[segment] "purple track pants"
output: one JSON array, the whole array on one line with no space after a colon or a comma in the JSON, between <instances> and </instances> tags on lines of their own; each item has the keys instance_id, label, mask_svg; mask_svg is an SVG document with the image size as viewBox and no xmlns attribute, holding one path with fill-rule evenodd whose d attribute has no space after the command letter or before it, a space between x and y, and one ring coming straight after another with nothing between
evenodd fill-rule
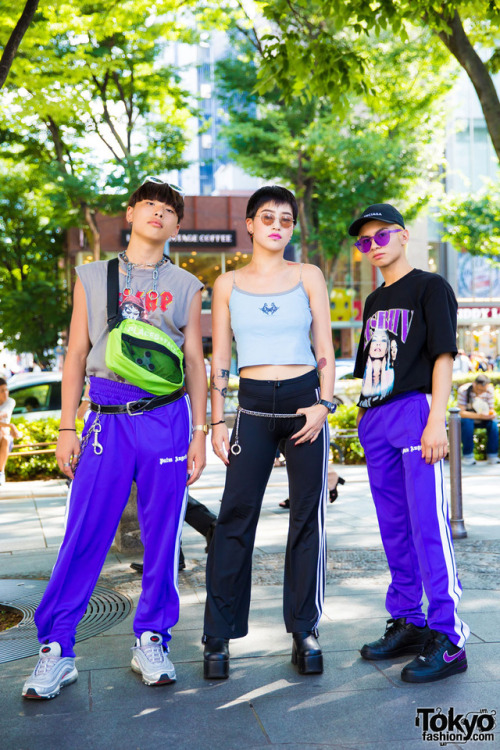
<instances>
[{"instance_id":1,"label":"purple track pants","mask_svg":"<svg viewBox=\"0 0 500 750\"><path fill-rule=\"evenodd\" d=\"M94 452L92 435L82 454L69 495L65 535L49 583L35 615L39 642L60 642L63 656L74 656L75 631L84 614L116 532L118 524L129 497L132 481L136 481L139 519L144 550L144 568L141 593L134 619L134 632L137 637L149 630L161 633L165 647L171 638L170 631L179 618L178 565L180 539L187 498L187 456L191 426L189 398L185 397L152 411L132 416L125 414L99 416L102 429L97 438L104 451L99 455ZM91 378L90 398L101 405L120 404L151 395L137 387L101 378ZM92 413L85 426L84 435L91 429L97 414Z\"/></svg>"},{"instance_id":2,"label":"purple track pants","mask_svg":"<svg viewBox=\"0 0 500 750\"><path fill-rule=\"evenodd\" d=\"M430 396L412 391L382 405L368 409L362 418L359 427L359 437L365 452L370 484L378 518L382 539L392 578L386 597L386 607L392 618L405 617L417 626L424 626L426 617L422 609L422 585L429 601L427 620L429 627L447 636L456 645L463 646L470 632L469 627L458 617L457 608L462 591L456 568L443 471L443 461L429 466L421 456L421 436L426 425L430 407Z\"/></svg>"}]
</instances>

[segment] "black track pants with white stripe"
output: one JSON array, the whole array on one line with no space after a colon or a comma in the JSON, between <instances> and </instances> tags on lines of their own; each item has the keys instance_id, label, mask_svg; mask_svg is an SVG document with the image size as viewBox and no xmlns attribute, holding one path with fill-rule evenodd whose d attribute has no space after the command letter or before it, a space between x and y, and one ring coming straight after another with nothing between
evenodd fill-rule
<instances>
[{"instance_id":1,"label":"black track pants with white stripe","mask_svg":"<svg viewBox=\"0 0 500 750\"><path fill-rule=\"evenodd\" d=\"M207 561L207 595L204 632L208 635L227 638L238 638L247 635L251 588L252 556L257 525L263 498L278 446L284 449L289 482L290 514L285 563L283 605L285 625L288 632L311 631L316 627L321 616L324 596L326 552L325 517L329 447L328 425L326 421L316 442L295 445L292 437L305 423L305 417L282 419L241 414L239 428L240 454L230 456L221 508ZM244 378L240 379L239 402L243 409L268 413L294 414L298 408L310 406L318 401L318 374L314 371L300 377L282 381L261 381ZM234 429L231 444L235 439Z\"/></svg>"}]
</instances>

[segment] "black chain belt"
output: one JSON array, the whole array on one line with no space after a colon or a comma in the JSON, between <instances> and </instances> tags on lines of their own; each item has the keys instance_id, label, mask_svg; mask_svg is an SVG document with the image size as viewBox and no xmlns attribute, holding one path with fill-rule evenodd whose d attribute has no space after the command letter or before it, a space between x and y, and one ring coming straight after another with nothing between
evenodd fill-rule
<instances>
[{"instance_id":1,"label":"black chain belt","mask_svg":"<svg viewBox=\"0 0 500 750\"><path fill-rule=\"evenodd\" d=\"M90 401L90 409L99 414L127 414L131 416L141 414L155 409L180 399L185 393L185 388L183 387L170 394L148 398L143 398L136 401L130 401L125 404L115 405L103 405Z\"/></svg>"}]
</instances>

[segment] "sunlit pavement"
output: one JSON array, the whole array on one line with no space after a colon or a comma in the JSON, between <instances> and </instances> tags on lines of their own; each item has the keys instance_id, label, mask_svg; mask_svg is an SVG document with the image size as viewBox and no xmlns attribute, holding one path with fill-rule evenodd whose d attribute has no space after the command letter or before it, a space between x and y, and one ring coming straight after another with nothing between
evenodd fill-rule
<instances>
[{"instance_id":1,"label":"sunlit pavement","mask_svg":"<svg viewBox=\"0 0 500 750\"><path fill-rule=\"evenodd\" d=\"M264 501L256 541L253 591L249 635L231 643L231 678L224 682L203 681L201 636L203 623L205 540L185 524L182 540L188 568L180 574L181 617L173 632L171 656L178 672L176 685L148 689L130 669L133 614L112 629L77 645L78 682L64 689L55 701L27 702L20 698L22 683L36 662L36 657L0 664L1 747L7 750L103 749L142 750L157 745L183 750L231 750L255 748L385 750L439 746L439 741L422 741L422 727L415 724L419 707L464 714L499 711L500 653L499 623L500 467L481 465L463 468L464 519L468 537L455 543L459 572L464 589L460 612L473 631L467 646L468 672L428 685L410 685L400 681L400 671L408 656L388 662L367 662L360 658L359 647L382 634L387 616L383 602L389 580L364 467L339 467L347 483L339 489L339 499L327 508L328 562L326 599L319 633L325 664L324 675L299 676L290 662L291 639L282 622L281 582L288 513L277 505L287 494L286 468L274 468ZM56 481L8 484L0 489L0 577L49 577L63 533L66 486ZM129 595L136 604L140 590L140 577L128 568L132 559L112 551L108 556L99 582ZM224 480L223 465L211 453L202 479L193 487L193 495L217 513ZM485 740L458 742L455 747L494 747L500 745L500 728L493 742Z\"/></svg>"}]
</instances>

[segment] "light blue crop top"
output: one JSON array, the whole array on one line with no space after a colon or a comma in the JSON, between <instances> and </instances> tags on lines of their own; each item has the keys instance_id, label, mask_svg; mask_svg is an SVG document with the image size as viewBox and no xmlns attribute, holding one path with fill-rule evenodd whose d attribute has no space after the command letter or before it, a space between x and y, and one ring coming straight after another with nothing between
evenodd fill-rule
<instances>
[{"instance_id":1,"label":"light blue crop top","mask_svg":"<svg viewBox=\"0 0 500 750\"><path fill-rule=\"evenodd\" d=\"M237 286L233 271L233 286L229 303L232 329L235 337L238 361L238 370L249 366L286 364L291 365L304 364L316 367L316 362L311 348L310 333L312 318L308 296L301 281L288 291L276 293L257 294L244 291Z\"/></svg>"}]
</instances>

